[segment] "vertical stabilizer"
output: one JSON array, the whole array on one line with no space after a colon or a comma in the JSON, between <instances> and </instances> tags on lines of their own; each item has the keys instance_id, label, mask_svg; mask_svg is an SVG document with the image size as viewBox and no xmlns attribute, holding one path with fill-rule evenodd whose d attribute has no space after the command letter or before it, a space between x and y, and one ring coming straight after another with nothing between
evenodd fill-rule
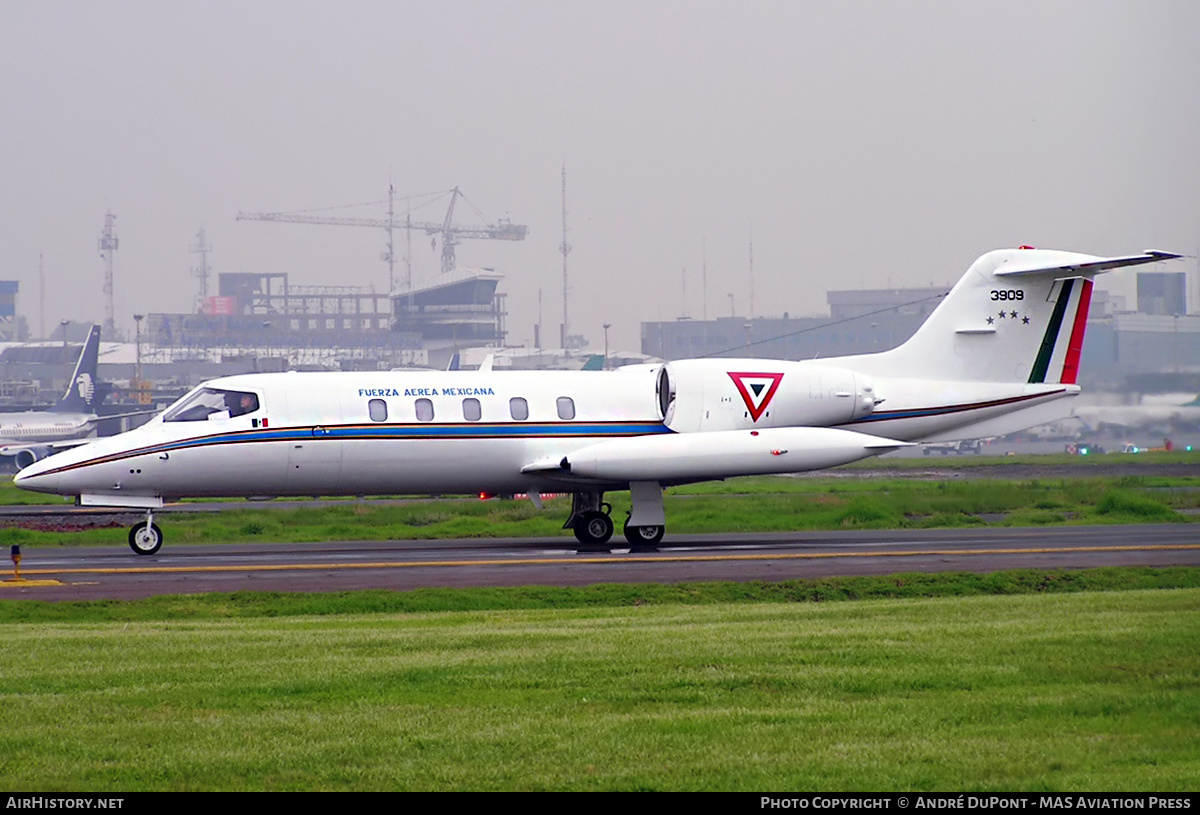
<instances>
[{"instance_id":1,"label":"vertical stabilizer","mask_svg":"<svg viewBox=\"0 0 1200 815\"><path fill-rule=\"evenodd\" d=\"M96 391L100 326L93 325L83 347L65 393L52 408L52 412L67 413L94 413L94 402Z\"/></svg>"},{"instance_id":2,"label":"vertical stabilizer","mask_svg":"<svg viewBox=\"0 0 1200 815\"><path fill-rule=\"evenodd\" d=\"M1076 383L1094 276L1112 269L1173 259L1179 255L1152 251L1130 256L1107 258L1062 251L1027 249L993 250L978 259L908 342L887 352L851 358L855 367L883 377L899 371L914 379L1023 383Z\"/></svg>"}]
</instances>

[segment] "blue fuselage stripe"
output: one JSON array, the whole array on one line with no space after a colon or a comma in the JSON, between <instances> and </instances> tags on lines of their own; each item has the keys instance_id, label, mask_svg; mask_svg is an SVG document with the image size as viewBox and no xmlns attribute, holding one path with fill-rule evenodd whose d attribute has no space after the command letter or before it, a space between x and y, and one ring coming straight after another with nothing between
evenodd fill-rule
<instances>
[{"instance_id":1,"label":"blue fuselage stripe","mask_svg":"<svg viewBox=\"0 0 1200 815\"><path fill-rule=\"evenodd\" d=\"M549 439L560 438L595 438L600 439L662 434L674 432L659 421L599 422L566 423L495 423L396 425L379 424L323 425L235 431L153 444L68 465L48 472L58 472L150 454L158 454L213 446L270 442L373 440Z\"/></svg>"}]
</instances>

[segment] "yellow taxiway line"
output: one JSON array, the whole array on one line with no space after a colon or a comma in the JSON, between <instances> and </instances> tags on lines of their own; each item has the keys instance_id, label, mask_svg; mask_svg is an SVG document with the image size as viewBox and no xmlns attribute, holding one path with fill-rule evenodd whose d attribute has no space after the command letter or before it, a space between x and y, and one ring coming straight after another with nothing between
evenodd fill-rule
<instances>
[{"instance_id":1,"label":"yellow taxiway line","mask_svg":"<svg viewBox=\"0 0 1200 815\"><path fill-rule=\"evenodd\" d=\"M857 558L1046 554L1114 552L1200 550L1200 544L1166 544L1156 545L984 549L801 553L745 553L741 554L645 556L634 554L591 557L552 557L509 559L439 560L401 562L330 563L259 564L192 566L147 566L23 569L21 573L30 575L69 574L146 574L222 572L323 571L354 569L396 569L477 566L511 566L664 562L699 562Z\"/></svg>"}]
</instances>

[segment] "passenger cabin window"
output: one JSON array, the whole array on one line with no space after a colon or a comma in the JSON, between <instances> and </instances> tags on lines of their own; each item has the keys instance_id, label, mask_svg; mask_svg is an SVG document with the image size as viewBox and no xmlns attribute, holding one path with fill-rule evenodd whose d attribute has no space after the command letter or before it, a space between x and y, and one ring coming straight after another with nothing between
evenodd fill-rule
<instances>
[{"instance_id":1,"label":"passenger cabin window","mask_svg":"<svg viewBox=\"0 0 1200 815\"><path fill-rule=\"evenodd\" d=\"M468 421L475 422L481 420L481 404L478 399L468 398L463 400L462 406L464 418Z\"/></svg>"},{"instance_id":2,"label":"passenger cabin window","mask_svg":"<svg viewBox=\"0 0 1200 815\"><path fill-rule=\"evenodd\" d=\"M225 419L255 412L259 409L259 401L257 395L252 393L204 387L185 397L168 410L163 417L163 422L183 422Z\"/></svg>"},{"instance_id":3,"label":"passenger cabin window","mask_svg":"<svg viewBox=\"0 0 1200 815\"><path fill-rule=\"evenodd\" d=\"M375 422L385 422L388 416L388 412L386 402L381 399L371 399L368 403L369 415L371 420Z\"/></svg>"},{"instance_id":4,"label":"passenger cabin window","mask_svg":"<svg viewBox=\"0 0 1200 815\"><path fill-rule=\"evenodd\" d=\"M565 420L570 420L575 418L575 406L572 398L568 397L559 397L557 400L557 410L559 418Z\"/></svg>"},{"instance_id":5,"label":"passenger cabin window","mask_svg":"<svg viewBox=\"0 0 1200 815\"><path fill-rule=\"evenodd\" d=\"M428 399L422 398L415 401L416 415L418 421L429 422L434 419L434 410L432 401Z\"/></svg>"},{"instance_id":6,"label":"passenger cabin window","mask_svg":"<svg viewBox=\"0 0 1200 815\"><path fill-rule=\"evenodd\" d=\"M515 420L527 420L529 416L528 405L526 399L519 397L510 398L510 415Z\"/></svg>"}]
</instances>

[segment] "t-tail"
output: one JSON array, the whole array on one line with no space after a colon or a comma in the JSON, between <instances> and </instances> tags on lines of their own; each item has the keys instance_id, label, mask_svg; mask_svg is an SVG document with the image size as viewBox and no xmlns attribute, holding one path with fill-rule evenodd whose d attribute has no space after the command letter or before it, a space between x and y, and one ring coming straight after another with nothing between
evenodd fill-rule
<instances>
[{"instance_id":1,"label":"t-tail","mask_svg":"<svg viewBox=\"0 0 1200 815\"><path fill-rule=\"evenodd\" d=\"M64 394L50 410L59 413L94 413L95 397L97 389L97 372L100 331L100 326L93 325L84 344L73 373Z\"/></svg>"},{"instance_id":2,"label":"t-tail","mask_svg":"<svg viewBox=\"0 0 1200 815\"><path fill-rule=\"evenodd\" d=\"M1181 255L1155 251L1127 256L1105 258L1071 252L1024 248L992 251L979 258L912 337L896 349L853 359L876 374L885 376L898 371L914 379L1043 384L1076 384L1094 277L1108 270L1174 259Z\"/></svg>"}]
</instances>

